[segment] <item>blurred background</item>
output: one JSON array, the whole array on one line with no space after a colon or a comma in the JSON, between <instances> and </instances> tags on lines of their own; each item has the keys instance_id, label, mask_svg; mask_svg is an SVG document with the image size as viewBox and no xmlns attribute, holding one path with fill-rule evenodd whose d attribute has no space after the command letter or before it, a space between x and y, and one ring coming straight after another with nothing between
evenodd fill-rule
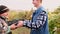
<instances>
[{"instance_id":1,"label":"blurred background","mask_svg":"<svg viewBox=\"0 0 60 34\"><path fill-rule=\"evenodd\" d=\"M32 1L33 0L0 0L0 5L4 5L8 7L10 9L9 13L8 18L9 21L15 19L24 19L31 20L32 14L35 9L33 6ZM48 18L49 30L50 34L60 34L60 0L43 0L42 6L46 9L48 14ZM25 27L22 27L17 29L12 31L13 33L14 34L30 34L30 29Z\"/></svg>"}]
</instances>

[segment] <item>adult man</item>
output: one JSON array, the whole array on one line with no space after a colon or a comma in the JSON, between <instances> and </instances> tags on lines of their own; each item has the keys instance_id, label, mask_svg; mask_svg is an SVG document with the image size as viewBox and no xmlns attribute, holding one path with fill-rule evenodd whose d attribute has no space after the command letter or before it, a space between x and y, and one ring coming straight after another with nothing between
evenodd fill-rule
<instances>
[{"instance_id":1,"label":"adult man","mask_svg":"<svg viewBox=\"0 0 60 34\"><path fill-rule=\"evenodd\" d=\"M42 0L33 0L33 2L32 2L35 8L36 6L37 10L35 10L34 14L33 12L32 20L28 20L20 21L19 22L17 26L18 27L24 26L25 27L31 28L31 33L29 34L49 34L48 31L49 33L48 28L48 18L47 14L42 6Z\"/></svg>"}]
</instances>

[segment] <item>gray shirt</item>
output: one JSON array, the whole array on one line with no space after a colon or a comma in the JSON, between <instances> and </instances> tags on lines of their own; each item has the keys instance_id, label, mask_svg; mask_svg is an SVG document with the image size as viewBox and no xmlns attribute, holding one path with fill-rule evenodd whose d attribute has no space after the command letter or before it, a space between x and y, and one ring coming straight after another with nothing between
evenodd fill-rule
<instances>
[{"instance_id":1,"label":"gray shirt","mask_svg":"<svg viewBox=\"0 0 60 34\"><path fill-rule=\"evenodd\" d=\"M0 34L8 34L6 33L8 30L8 26L4 20L0 18Z\"/></svg>"}]
</instances>

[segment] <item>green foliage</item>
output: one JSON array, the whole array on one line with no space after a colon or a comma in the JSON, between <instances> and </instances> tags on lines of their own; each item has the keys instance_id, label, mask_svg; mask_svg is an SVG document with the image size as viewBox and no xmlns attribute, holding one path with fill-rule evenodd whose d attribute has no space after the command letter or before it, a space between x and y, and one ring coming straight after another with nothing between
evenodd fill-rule
<instances>
[{"instance_id":1,"label":"green foliage","mask_svg":"<svg viewBox=\"0 0 60 34\"><path fill-rule=\"evenodd\" d=\"M49 19L49 28L50 34L54 34L54 29L55 27L60 28L60 7L59 7L53 12L49 13L49 17L48 15Z\"/></svg>"}]
</instances>

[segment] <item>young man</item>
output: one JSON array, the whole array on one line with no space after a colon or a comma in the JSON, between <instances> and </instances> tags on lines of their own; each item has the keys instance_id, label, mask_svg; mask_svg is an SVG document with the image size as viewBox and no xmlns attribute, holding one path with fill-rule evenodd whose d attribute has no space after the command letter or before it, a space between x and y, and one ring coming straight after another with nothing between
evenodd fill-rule
<instances>
[{"instance_id":1,"label":"young man","mask_svg":"<svg viewBox=\"0 0 60 34\"><path fill-rule=\"evenodd\" d=\"M4 5L0 5L0 34L12 34L10 30L11 28L12 30L16 28L15 24L13 24L10 26L8 26L6 18L8 14L9 9L5 6Z\"/></svg>"},{"instance_id":2,"label":"young man","mask_svg":"<svg viewBox=\"0 0 60 34\"><path fill-rule=\"evenodd\" d=\"M18 27L24 26L25 27L31 28L31 33L29 34L49 34L48 27L48 17L46 12L42 6L42 0L33 0L33 2L32 2L35 8L36 6L37 10L35 10L34 14L33 12L32 20L28 20L20 21L19 22L17 26Z\"/></svg>"}]
</instances>

